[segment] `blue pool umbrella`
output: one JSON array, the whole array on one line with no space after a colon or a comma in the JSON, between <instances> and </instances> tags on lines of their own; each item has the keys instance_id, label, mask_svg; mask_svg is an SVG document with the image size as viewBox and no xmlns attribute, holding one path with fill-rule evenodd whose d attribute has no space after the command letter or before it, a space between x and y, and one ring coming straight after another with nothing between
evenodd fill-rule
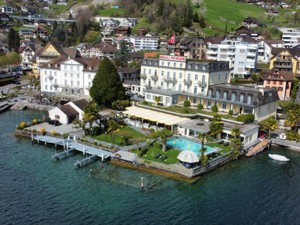
<instances>
[{"instance_id":1,"label":"blue pool umbrella","mask_svg":"<svg viewBox=\"0 0 300 225\"><path fill-rule=\"evenodd\" d=\"M187 151L182 151L177 157L177 159L181 161L182 162L193 163L195 163L199 162L199 158L196 153L192 151L186 150Z\"/></svg>"}]
</instances>

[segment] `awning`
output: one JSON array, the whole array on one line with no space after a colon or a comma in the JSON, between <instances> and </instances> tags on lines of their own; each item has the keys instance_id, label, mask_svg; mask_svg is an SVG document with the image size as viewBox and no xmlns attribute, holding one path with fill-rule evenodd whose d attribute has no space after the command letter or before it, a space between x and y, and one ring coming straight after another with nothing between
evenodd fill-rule
<instances>
[{"instance_id":1,"label":"awning","mask_svg":"<svg viewBox=\"0 0 300 225\"><path fill-rule=\"evenodd\" d=\"M199 159L196 153L192 151L188 150L184 151L182 151L177 157L177 159L181 161L182 162L190 163L194 163L199 162Z\"/></svg>"},{"instance_id":2,"label":"awning","mask_svg":"<svg viewBox=\"0 0 300 225\"><path fill-rule=\"evenodd\" d=\"M170 126L177 124L184 121L188 121L191 119L187 118L183 118L178 116L172 115L165 113L152 110L138 107L134 106L130 107L128 107L124 113L123 111L123 114L136 117L138 118L142 118L147 120Z\"/></svg>"}]
</instances>

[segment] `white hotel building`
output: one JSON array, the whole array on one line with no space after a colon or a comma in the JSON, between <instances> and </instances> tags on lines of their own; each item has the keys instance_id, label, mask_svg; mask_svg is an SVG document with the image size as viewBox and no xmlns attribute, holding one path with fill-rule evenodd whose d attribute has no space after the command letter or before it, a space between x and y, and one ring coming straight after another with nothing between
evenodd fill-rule
<instances>
[{"instance_id":1,"label":"white hotel building","mask_svg":"<svg viewBox=\"0 0 300 225\"><path fill-rule=\"evenodd\" d=\"M51 94L59 94L73 96L89 96L89 90L92 85L92 82L95 76L98 69L99 60L95 59L79 58L73 58L61 56L56 59L46 63L40 65L40 84L42 93Z\"/></svg>"},{"instance_id":2,"label":"white hotel building","mask_svg":"<svg viewBox=\"0 0 300 225\"><path fill-rule=\"evenodd\" d=\"M208 42L207 53L207 59L215 60L220 61L228 61L232 76L233 75L238 75L242 77L246 75L250 75L251 71L256 68L257 54L258 48L258 44L253 42L244 42L241 37L236 39L226 39L221 42L221 44L212 44Z\"/></svg>"},{"instance_id":3,"label":"white hotel building","mask_svg":"<svg viewBox=\"0 0 300 225\"><path fill-rule=\"evenodd\" d=\"M157 50L159 47L159 40L158 36L151 36L148 35L144 36L133 36L129 38L129 41L133 44L135 52L143 50Z\"/></svg>"},{"instance_id":4,"label":"white hotel building","mask_svg":"<svg viewBox=\"0 0 300 225\"><path fill-rule=\"evenodd\" d=\"M204 109L211 109L212 106L217 105L220 112L228 113L231 109L235 115L244 114L254 114L255 120L260 121L276 113L277 102L279 99L276 90L272 89L268 89L261 87L234 85L229 84L230 75L229 62L221 61L206 61L190 60L182 56L160 55L160 58L144 58L141 68L141 90L140 95L144 96L146 101L155 103L156 97L160 97L160 103L164 106L170 106L176 104L182 104L186 100L190 101L192 106L203 105Z\"/></svg>"}]
</instances>

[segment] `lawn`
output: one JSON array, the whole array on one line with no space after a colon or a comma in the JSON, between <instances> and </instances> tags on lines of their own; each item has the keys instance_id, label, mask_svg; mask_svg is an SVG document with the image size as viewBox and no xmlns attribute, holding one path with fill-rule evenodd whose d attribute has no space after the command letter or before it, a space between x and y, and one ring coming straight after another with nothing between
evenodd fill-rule
<instances>
[{"instance_id":1,"label":"lawn","mask_svg":"<svg viewBox=\"0 0 300 225\"><path fill-rule=\"evenodd\" d=\"M208 143L204 145L211 147L216 147L222 149L222 150L217 153L224 153L222 154L229 152L230 150L230 146L228 145L229 146L224 146L224 144L216 143Z\"/></svg>"},{"instance_id":2,"label":"lawn","mask_svg":"<svg viewBox=\"0 0 300 225\"><path fill-rule=\"evenodd\" d=\"M118 132L116 132L113 138L113 140L111 134L107 133L108 134L103 134L95 136L93 136L94 139L110 143L118 145L122 145L124 141L124 137L123 139L122 136L137 137L144 138L145 136L145 135L137 131L130 127L127 126L120 128Z\"/></svg>"},{"instance_id":3,"label":"lawn","mask_svg":"<svg viewBox=\"0 0 300 225\"><path fill-rule=\"evenodd\" d=\"M162 151L161 146L159 143L155 143L142 157L144 159L152 161L155 161L167 164L174 164L178 162L178 161L177 157L180 152L179 150L175 149L169 149L165 152ZM169 158L166 158L168 159L162 160L162 156L165 156ZM159 157L157 158L154 157L158 154L162 155Z\"/></svg>"},{"instance_id":4,"label":"lawn","mask_svg":"<svg viewBox=\"0 0 300 225\"><path fill-rule=\"evenodd\" d=\"M124 8L104 8L106 9L101 9L97 10L96 15L103 16L112 17L125 16L127 12L128 11Z\"/></svg>"}]
</instances>

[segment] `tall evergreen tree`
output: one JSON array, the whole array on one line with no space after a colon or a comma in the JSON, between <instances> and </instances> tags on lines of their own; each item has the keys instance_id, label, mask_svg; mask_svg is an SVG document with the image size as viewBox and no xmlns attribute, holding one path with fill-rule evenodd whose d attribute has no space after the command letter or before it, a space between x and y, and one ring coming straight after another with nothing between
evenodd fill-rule
<instances>
[{"instance_id":1,"label":"tall evergreen tree","mask_svg":"<svg viewBox=\"0 0 300 225\"><path fill-rule=\"evenodd\" d=\"M8 43L9 49L14 51L18 52L18 49L20 45L20 38L18 32L16 31L12 28L10 28L8 34Z\"/></svg>"},{"instance_id":2,"label":"tall evergreen tree","mask_svg":"<svg viewBox=\"0 0 300 225\"><path fill-rule=\"evenodd\" d=\"M112 103L117 100L122 100L126 99L125 90L125 89L122 84L122 82L117 72L115 65L106 57L99 63L99 68L93 82L92 86L90 90L90 95L95 102L101 107L112 107Z\"/></svg>"}]
</instances>

